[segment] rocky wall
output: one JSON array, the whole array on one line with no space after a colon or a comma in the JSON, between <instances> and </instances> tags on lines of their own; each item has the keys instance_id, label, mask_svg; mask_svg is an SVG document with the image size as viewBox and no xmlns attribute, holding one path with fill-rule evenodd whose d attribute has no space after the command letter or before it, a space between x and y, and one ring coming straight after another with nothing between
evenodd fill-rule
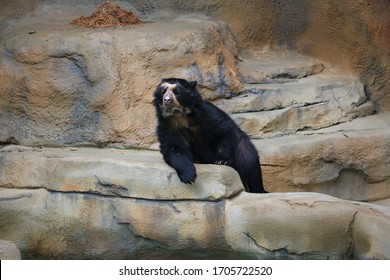
<instances>
[{"instance_id":1,"label":"rocky wall","mask_svg":"<svg viewBox=\"0 0 390 280\"><path fill-rule=\"evenodd\" d=\"M390 228L390 208L366 203L353 202L315 193L293 193L251 194L244 192L237 172L226 166L196 165L199 177L193 185L182 184L173 169L166 165L158 152L146 151L86 148L32 148L12 145L0 148L0 238L15 244L20 251L23 259L205 259L390 259L388 236ZM0 250L4 245L0 240Z\"/></svg>"},{"instance_id":2,"label":"rocky wall","mask_svg":"<svg viewBox=\"0 0 390 280\"><path fill-rule=\"evenodd\" d=\"M130 7L146 18L163 18L181 14L197 12L222 20L228 23L241 48L254 48L259 50L269 47L287 47L348 69L359 75L368 86L368 91L380 110L390 111L390 3L385 0L378 1L330 0L290 0L282 1L254 0L236 1L232 0L220 1L175 1L165 0L161 1L139 0L137 1L126 1Z\"/></svg>"},{"instance_id":3,"label":"rocky wall","mask_svg":"<svg viewBox=\"0 0 390 280\"><path fill-rule=\"evenodd\" d=\"M169 75L198 80L199 87L207 99L228 98L241 92L240 106L249 106L242 100L260 96L261 106L267 105L271 111L242 113L239 118L254 114L259 122L251 127L251 136L263 137L260 114L280 114L276 109L287 110L289 118L278 116L265 130L272 128L268 139L253 140L260 153L266 186L270 192L316 191L351 200L372 201L389 198L389 151L388 114L382 113L370 118L362 118L374 112L371 99L381 111L390 110L389 93L388 3L384 1L307 1L115 1L150 23L133 27L106 29L85 29L69 25L70 19L89 14L104 1L70 0L0 1L0 128L0 181L0 239L16 244L24 258L206 258L349 259L354 258L389 259L389 208L365 203L346 201L319 194L287 193L256 195L244 193L237 174L228 167L197 165L198 179L194 185L183 185L157 152L71 147L64 146L98 146L156 148L154 108L151 103L153 89L162 77ZM238 53L244 48L251 48L250 54L264 54L270 49L291 49L325 60L325 69L318 61L313 84L307 84L307 72L291 83L304 84L301 102L296 99L302 89L300 85L293 90L288 82L274 84L268 100L264 84L248 91L245 79L237 74L248 59ZM336 79L327 80L328 66L333 63L357 74L366 86L351 76L353 87L343 87L342 72L336 72ZM367 105L361 114L352 114L361 103ZM275 139L287 126L285 133L300 133ZM285 101L290 108L278 108ZM310 130L335 125L315 132ZM283 102L273 102L278 95ZM10 246L2 243L0 249ZM362 120L350 121L361 116ZM335 124L352 121L344 125Z\"/></svg>"},{"instance_id":4,"label":"rocky wall","mask_svg":"<svg viewBox=\"0 0 390 280\"><path fill-rule=\"evenodd\" d=\"M160 1L143 0L133 1L114 1L128 8L144 19L158 19L175 17L179 14L185 14L199 12L228 23L241 47L259 49L284 46L346 68L361 76L368 86L368 91L380 110L390 111L390 35L390 3L385 0L378 1L330 0L298 0L278 1L254 0L236 1L232 0L220 1L181 1L164 0ZM104 1L100 0L91 1L57 0L35 1L1 1L4 8L0 13L0 19L26 14L32 10L41 8L42 3L72 5L77 3L96 7Z\"/></svg>"},{"instance_id":5,"label":"rocky wall","mask_svg":"<svg viewBox=\"0 0 390 280\"><path fill-rule=\"evenodd\" d=\"M0 123L2 127L0 134L0 143L17 143L34 146L39 145L59 146L68 145L94 145L103 146L113 142L128 147L149 147L156 142L155 133L156 122L154 108L152 104L153 92L162 78L175 76L198 81L198 86L207 99L226 97L239 92L242 86L236 68L237 49L231 33L225 23L212 21L203 16L181 17L168 21L145 23L134 27L110 29L84 29L68 24L72 17L78 10L74 8L67 9L65 15L58 11L58 7L45 7L41 14L31 19L28 18L8 27L3 33L0 43Z\"/></svg>"}]
</instances>

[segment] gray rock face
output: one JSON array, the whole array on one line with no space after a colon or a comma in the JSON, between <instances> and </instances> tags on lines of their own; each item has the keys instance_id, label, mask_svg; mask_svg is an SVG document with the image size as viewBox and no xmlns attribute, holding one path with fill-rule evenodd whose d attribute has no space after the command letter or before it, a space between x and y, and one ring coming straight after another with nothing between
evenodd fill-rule
<instances>
[{"instance_id":1,"label":"gray rock face","mask_svg":"<svg viewBox=\"0 0 390 280\"><path fill-rule=\"evenodd\" d=\"M233 169L223 166L196 166L200 175L194 185L182 185L170 168L161 162L161 157L155 152L121 151L105 149L35 149L17 146L8 146L0 150L0 162L0 236L16 244L21 251L23 258L100 259L141 258L248 258L303 259L307 258L330 259L370 258L375 259L390 259L387 237L390 226L390 212L388 208L369 204L345 201L320 194L296 193L255 195L244 193L238 175ZM148 184L143 185L138 181L133 185L135 178L149 178Z\"/></svg>"},{"instance_id":2,"label":"gray rock face","mask_svg":"<svg viewBox=\"0 0 390 280\"><path fill-rule=\"evenodd\" d=\"M2 240L0 240L0 260L20 260L21 258L21 254L19 250L16 246L16 245L10 242Z\"/></svg>"}]
</instances>

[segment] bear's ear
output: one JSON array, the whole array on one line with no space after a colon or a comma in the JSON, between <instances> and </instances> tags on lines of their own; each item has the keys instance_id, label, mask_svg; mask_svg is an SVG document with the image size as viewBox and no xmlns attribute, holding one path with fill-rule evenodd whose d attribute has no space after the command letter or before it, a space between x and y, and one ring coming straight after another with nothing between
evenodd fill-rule
<instances>
[{"instance_id":1,"label":"bear's ear","mask_svg":"<svg viewBox=\"0 0 390 280\"><path fill-rule=\"evenodd\" d=\"M195 88L197 84L197 81L189 81L189 84L191 88Z\"/></svg>"}]
</instances>

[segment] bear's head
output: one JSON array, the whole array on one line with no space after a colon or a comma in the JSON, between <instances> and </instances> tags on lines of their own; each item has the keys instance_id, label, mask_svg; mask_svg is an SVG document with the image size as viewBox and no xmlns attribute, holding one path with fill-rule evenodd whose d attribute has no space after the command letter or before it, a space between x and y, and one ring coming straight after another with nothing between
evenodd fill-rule
<instances>
[{"instance_id":1,"label":"bear's head","mask_svg":"<svg viewBox=\"0 0 390 280\"><path fill-rule=\"evenodd\" d=\"M192 112L193 108L202 101L202 97L196 89L197 81L188 81L184 79L174 78L164 78L158 86L154 94L154 105L156 106L157 110L161 110L162 117L166 118L173 117L181 117L187 115Z\"/></svg>"}]
</instances>

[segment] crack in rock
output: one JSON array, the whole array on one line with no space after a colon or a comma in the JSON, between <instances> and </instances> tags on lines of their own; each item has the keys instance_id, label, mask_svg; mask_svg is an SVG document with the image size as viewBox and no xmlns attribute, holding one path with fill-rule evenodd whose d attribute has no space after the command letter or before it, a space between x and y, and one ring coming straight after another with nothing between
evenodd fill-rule
<instances>
[{"instance_id":1,"label":"crack in rock","mask_svg":"<svg viewBox=\"0 0 390 280\"><path fill-rule=\"evenodd\" d=\"M127 188L123 186L110 183L101 180L95 175L94 175L98 182L97 181L96 186L104 189L107 190L112 193L116 195L122 196L120 191L126 191L127 193L128 189Z\"/></svg>"},{"instance_id":2,"label":"crack in rock","mask_svg":"<svg viewBox=\"0 0 390 280\"><path fill-rule=\"evenodd\" d=\"M322 259L327 256L323 252L317 251L310 251L299 253L293 253L288 251L287 246L280 248L272 250L265 247L259 244L253 236L248 232L244 232L244 233L256 247L263 251L265 255L265 259L296 259L296 258L300 259L304 258L305 259L315 259L319 257Z\"/></svg>"},{"instance_id":3,"label":"crack in rock","mask_svg":"<svg viewBox=\"0 0 390 280\"><path fill-rule=\"evenodd\" d=\"M263 246L259 244L255 238L248 232L244 232L244 233L256 247L264 251L269 252L280 252L284 253L288 255L289 253L286 247L281 248L272 250Z\"/></svg>"},{"instance_id":4,"label":"crack in rock","mask_svg":"<svg viewBox=\"0 0 390 280\"><path fill-rule=\"evenodd\" d=\"M353 215L351 220L348 225L347 234L347 236L350 238L348 248L346 252L346 258L349 259L353 259L355 246L355 243L353 235L353 227L355 222L356 216L357 215L359 211L356 211Z\"/></svg>"},{"instance_id":5,"label":"crack in rock","mask_svg":"<svg viewBox=\"0 0 390 280\"><path fill-rule=\"evenodd\" d=\"M316 204L321 203L333 204L335 202L327 201L319 201L321 200L315 201L310 204L306 202L294 202L290 200L286 199L280 199L280 201L282 201L288 204L291 208L295 209L295 206L300 207L305 207L312 208L316 206Z\"/></svg>"},{"instance_id":6,"label":"crack in rock","mask_svg":"<svg viewBox=\"0 0 390 280\"><path fill-rule=\"evenodd\" d=\"M9 201L21 199L26 198L31 198L32 196L32 194L30 193L26 194L21 194L15 195L8 197L0 197L0 201Z\"/></svg>"},{"instance_id":7,"label":"crack in rock","mask_svg":"<svg viewBox=\"0 0 390 280\"><path fill-rule=\"evenodd\" d=\"M182 213L182 211L181 211L174 205L173 204L173 203L168 202L168 206L174 210L174 212L178 214Z\"/></svg>"}]
</instances>

